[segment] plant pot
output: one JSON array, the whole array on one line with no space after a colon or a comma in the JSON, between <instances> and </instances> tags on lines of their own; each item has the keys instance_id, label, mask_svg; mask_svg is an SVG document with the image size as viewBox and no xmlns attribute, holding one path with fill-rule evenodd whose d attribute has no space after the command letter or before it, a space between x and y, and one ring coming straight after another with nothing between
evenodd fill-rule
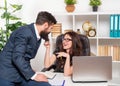
<instances>
[{"instance_id":1,"label":"plant pot","mask_svg":"<svg viewBox=\"0 0 120 86\"><path fill-rule=\"evenodd\" d=\"M98 10L98 6L94 6L92 7L94 12Z\"/></svg>"},{"instance_id":2,"label":"plant pot","mask_svg":"<svg viewBox=\"0 0 120 86\"><path fill-rule=\"evenodd\" d=\"M66 9L67 12L73 12L75 10L75 6L73 5L66 5L65 9Z\"/></svg>"}]
</instances>

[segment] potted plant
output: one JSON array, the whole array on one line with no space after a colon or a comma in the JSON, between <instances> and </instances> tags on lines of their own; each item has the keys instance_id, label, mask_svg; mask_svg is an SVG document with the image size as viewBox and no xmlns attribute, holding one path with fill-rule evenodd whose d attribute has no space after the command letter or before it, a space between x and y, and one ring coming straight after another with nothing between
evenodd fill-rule
<instances>
[{"instance_id":1,"label":"potted plant","mask_svg":"<svg viewBox=\"0 0 120 86\"><path fill-rule=\"evenodd\" d=\"M89 5L93 7L93 11L97 11L98 9L98 5L99 7L102 3L101 0L90 0Z\"/></svg>"},{"instance_id":2,"label":"potted plant","mask_svg":"<svg viewBox=\"0 0 120 86\"><path fill-rule=\"evenodd\" d=\"M3 13L2 14L1 16L0 14L2 20L3 19L5 22L4 28L0 27L0 52L3 48L3 47L6 43L12 31L13 31L19 27L24 25L26 24L21 21L20 20L22 19L14 15L14 13L20 10L21 10L22 6L23 5L13 4L8 5L7 3L7 0L4 0L4 6L2 7L0 7L0 11L1 9ZM9 6L11 7L8 7ZM11 8L13 9L10 9Z\"/></svg>"},{"instance_id":3,"label":"potted plant","mask_svg":"<svg viewBox=\"0 0 120 86\"><path fill-rule=\"evenodd\" d=\"M66 12L73 12L75 9L74 3L75 5L77 2L77 0L64 0L65 4L66 4L66 8L64 8L68 11Z\"/></svg>"}]
</instances>

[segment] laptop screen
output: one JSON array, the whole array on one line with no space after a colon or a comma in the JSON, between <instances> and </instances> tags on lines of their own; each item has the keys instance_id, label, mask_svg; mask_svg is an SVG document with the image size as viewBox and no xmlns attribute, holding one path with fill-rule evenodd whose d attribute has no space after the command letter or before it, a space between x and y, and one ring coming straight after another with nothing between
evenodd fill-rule
<instances>
[{"instance_id":1,"label":"laptop screen","mask_svg":"<svg viewBox=\"0 0 120 86\"><path fill-rule=\"evenodd\" d=\"M73 56L73 68L72 81L75 82L96 82L107 81L112 79L112 56Z\"/></svg>"}]
</instances>

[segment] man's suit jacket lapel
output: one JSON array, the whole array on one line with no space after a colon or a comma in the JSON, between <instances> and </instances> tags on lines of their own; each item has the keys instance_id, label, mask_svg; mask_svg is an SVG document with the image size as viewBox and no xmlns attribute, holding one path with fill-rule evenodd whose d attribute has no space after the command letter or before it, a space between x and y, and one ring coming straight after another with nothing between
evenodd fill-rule
<instances>
[{"instance_id":1,"label":"man's suit jacket lapel","mask_svg":"<svg viewBox=\"0 0 120 86\"><path fill-rule=\"evenodd\" d=\"M33 22L30 26L29 24L29 27L31 30L33 34L34 39L35 37L35 42L33 43L36 43L35 52L34 50L34 55L36 55L36 54L41 42L41 39L37 40L37 37L35 31L34 24Z\"/></svg>"},{"instance_id":2,"label":"man's suit jacket lapel","mask_svg":"<svg viewBox=\"0 0 120 86\"><path fill-rule=\"evenodd\" d=\"M36 41L37 43L37 37L35 32L34 23L33 23L29 25L29 27L31 30Z\"/></svg>"}]
</instances>

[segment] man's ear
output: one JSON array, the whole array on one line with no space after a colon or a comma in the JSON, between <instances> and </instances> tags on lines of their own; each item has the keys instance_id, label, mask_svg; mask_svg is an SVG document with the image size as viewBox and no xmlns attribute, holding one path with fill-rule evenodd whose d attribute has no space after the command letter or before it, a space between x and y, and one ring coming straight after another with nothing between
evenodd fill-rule
<instances>
[{"instance_id":1,"label":"man's ear","mask_svg":"<svg viewBox=\"0 0 120 86\"><path fill-rule=\"evenodd\" d=\"M44 24L44 28L48 28L48 22L45 22Z\"/></svg>"}]
</instances>

